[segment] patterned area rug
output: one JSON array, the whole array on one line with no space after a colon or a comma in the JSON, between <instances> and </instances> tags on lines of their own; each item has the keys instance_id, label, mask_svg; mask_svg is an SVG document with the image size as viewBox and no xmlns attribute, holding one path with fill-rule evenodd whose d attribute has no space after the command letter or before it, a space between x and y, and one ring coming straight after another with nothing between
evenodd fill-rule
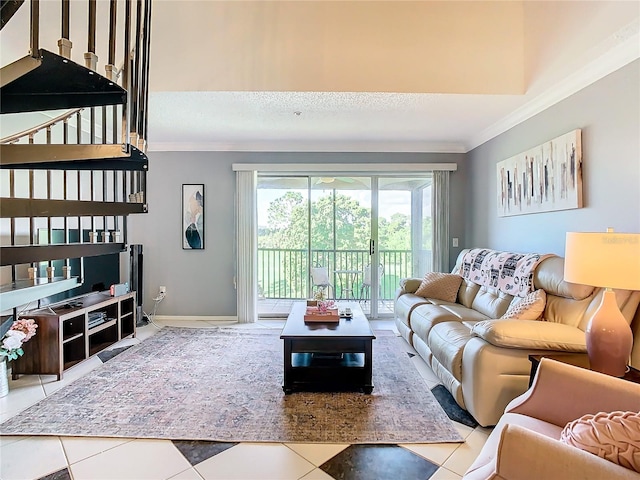
<instances>
[{"instance_id":1,"label":"patterned area rug","mask_svg":"<svg viewBox=\"0 0 640 480\"><path fill-rule=\"evenodd\" d=\"M303 392L285 395L281 388L283 344L278 331L248 332L231 329L197 329L165 327L159 333L122 353L96 369L0 425L1 435L44 435L148 438L182 440L210 440L226 442L411 443L459 442L463 440L410 361L403 348L403 340L389 332L376 332L377 338L374 342L374 390L371 395L355 392Z\"/></svg>"}]
</instances>

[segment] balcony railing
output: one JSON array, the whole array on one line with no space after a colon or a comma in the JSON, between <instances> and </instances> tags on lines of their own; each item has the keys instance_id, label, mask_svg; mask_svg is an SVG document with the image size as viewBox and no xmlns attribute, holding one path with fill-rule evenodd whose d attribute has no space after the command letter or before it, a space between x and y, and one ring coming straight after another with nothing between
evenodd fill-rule
<instances>
[{"instance_id":1,"label":"balcony railing","mask_svg":"<svg viewBox=\"0 0 640 480\"><path fill-rule=\"evenodd\" d=\"M370 262L369 250L319 250L291 249L258 248L258 281L260 297L268 299L300 299L307 298L313 294L309 268L315 266L323 266L328 268L331 283L334 287L333 296L337 298L345 298L349 292L346 290L352 290L350 298L360 298L366 296L366 289L362 288L365 268ZM380 281L379 300L392 300L401 279L413 276L416 267L423 271L430 271L430 251L422 251L418 260L410 250L380 250L379 257L383 272ZM337 272L342 270L357 272L348 278Z\"/></svg>"}]
</instances>

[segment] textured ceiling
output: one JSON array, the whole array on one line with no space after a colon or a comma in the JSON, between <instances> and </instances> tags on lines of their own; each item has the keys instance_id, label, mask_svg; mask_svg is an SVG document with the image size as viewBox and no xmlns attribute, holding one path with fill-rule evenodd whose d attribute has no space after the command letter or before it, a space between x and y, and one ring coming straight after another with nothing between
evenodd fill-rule
<instances>
[{"instance_id":1,"label":"textured ceiling","mask_svg":"<svg viewBox=\"0 0 640 480\"><path fill-rule=\"evenodd\" d=\"M402 151L465 152L640 56L640 2L475 2L241 2L241 15L230 2L185 2L181 12L162 1L154 12L150 107L149 150L334 151ZM320 4L340 9L339 25L353 25L353 29L332 27L323 9L313 10ZM179 35L157 38L170 24ZM304 7L310 14L296 18ZM342 45L333 41L335 36L342 38ZM519 90L518 77L525 83ZM455 29L461 23L466 29Z\"/></svg>"},{"instance_id":2,"label":"textured ceiling","mask_svg":"<svg viewBox=\"0 0 640 480\"><path fill-rule=\"evenodd\" d=\"M433 94L298 92L161 92L150 94L150 147L155 150L155 139L166 149L194 148L204 150L260 150L380 151L401 149L405 151L466 151L460 139L470 138L481 129L489 126L521 104L520 96L457 95ZM171 112L170 116L157 115L157 112Z\"/></svg>"}]
</instances>

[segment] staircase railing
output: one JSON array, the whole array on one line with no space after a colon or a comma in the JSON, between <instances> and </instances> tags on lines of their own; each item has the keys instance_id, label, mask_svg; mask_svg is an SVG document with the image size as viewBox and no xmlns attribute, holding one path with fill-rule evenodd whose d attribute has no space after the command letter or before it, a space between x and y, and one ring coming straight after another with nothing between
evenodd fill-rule
<instances>
[{"instance_id":1,"label":"staircase railing","mask_svg":"<svg viewBox=\"0 0 640 480\"><path fill-rule=\"evenodd\" d=\"M0 113L67 111L33 127L0 140L0 215L1 219L0 276L0 313L27 303L45 296L62 292L81 284L84 271L69 272L70 260L125 251L127 240L127 214L146 212L146 175L148 168L146 149L151 0L109 0L108 22L98 23L98 7L103 8L107 2L59 0L61 36L58 40L40 38L40 1L30 0L29 55L1 68ZM73 35L77 33L70 23L70 6L87 11L86 51L83 55L84 64L72 61ZM2 0L2 28L19 14L20 2ZM104 75L98 73L99 58L96 49L96 37L107 39ZM47 267L62 259L66 268L62 278L47 278ZM96 241L98 232L107 232L111 237L108 242ZM52 233L63 231L63 244L55 244ZM117 37L122 40L122 60L117 62ZM57 42L58 54L40 46ZM39 282L27 277L35 275L45 278Z\"/></svg>"}]
</instances>

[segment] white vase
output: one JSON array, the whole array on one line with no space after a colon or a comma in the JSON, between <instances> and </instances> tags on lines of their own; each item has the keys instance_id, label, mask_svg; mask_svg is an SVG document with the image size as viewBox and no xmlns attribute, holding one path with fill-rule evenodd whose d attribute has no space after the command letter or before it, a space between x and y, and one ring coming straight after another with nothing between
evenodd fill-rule
<instances>
[{"instance_id":1,"label":"white vase","mask_svg":"<svg viewBox=\"0 0 640 480\"><path fill-rule=\"evenodd\" d=\"M0 361L0 397L6 396L9 392L8 372L7 368L7 364L6 360L2 360L4 361Z\"/></svg>"}]
</instances>

